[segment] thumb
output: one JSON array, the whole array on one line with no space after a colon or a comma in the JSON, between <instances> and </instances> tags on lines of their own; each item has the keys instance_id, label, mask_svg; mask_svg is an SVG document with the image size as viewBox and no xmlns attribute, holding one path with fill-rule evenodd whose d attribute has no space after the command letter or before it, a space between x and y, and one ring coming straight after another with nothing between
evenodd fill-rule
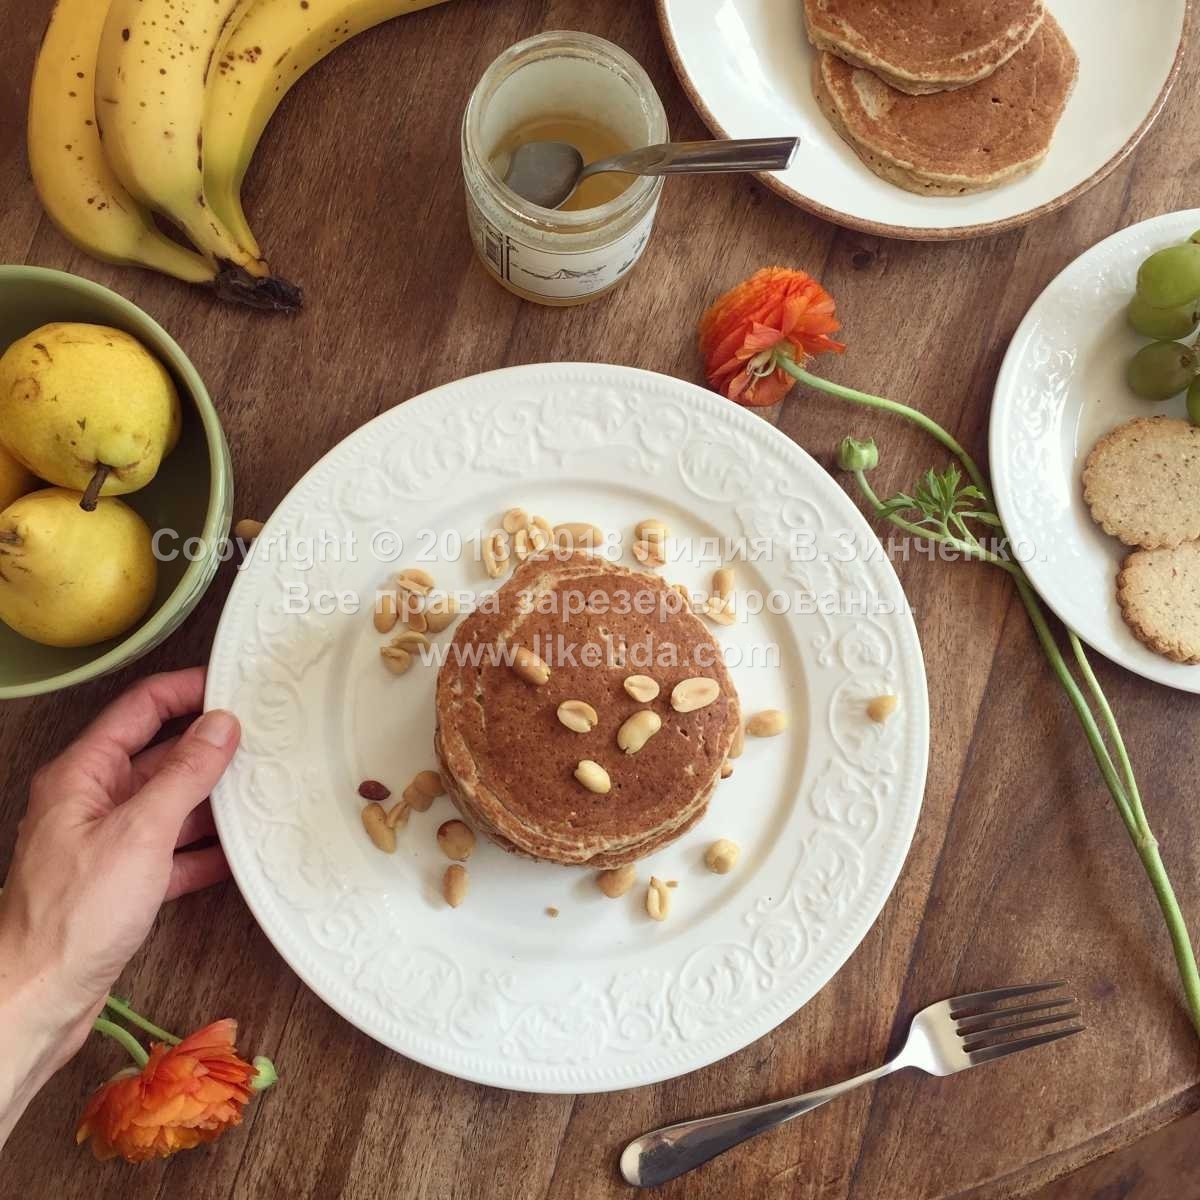
<instances>
[{"instance_id":1,"label":"thumb","mask_svg":"<svg viewBox=\"0 0 1200 1200\"><path fill-rule=\"evenodd\" d=\"M240 739L240 724L233 714L224 710L214 710L203 715L184 733L153 774L125 807L133 819L160 820L169 825L173 834L177 833L187 815L207 798L231 761Z\"/></svg>"}]
</instances>

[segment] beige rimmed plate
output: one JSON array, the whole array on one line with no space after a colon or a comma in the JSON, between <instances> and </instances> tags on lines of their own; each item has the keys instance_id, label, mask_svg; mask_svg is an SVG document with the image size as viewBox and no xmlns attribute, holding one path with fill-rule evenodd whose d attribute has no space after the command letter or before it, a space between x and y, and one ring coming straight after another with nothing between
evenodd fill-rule
<instances>
[{"instance_id":1,"label":"beige rimmed plate","mask_svg":"<svg viewBox=\"0 0 1200 1200\"><path fill-rule=\"evenodd\" d=\"M1191 0L1156 0L1136 4L1125 0L1048 0L1048 6L1070 37L1080 59L1079 79L1046 160L1031 175L995 190L959 197L918 197L875 176L831 127L812 96L810 77L813 51L804 33L803 0L656 0L661 28L674 66L695 107L715 135L734 138L798 134L802 144L788 171L760 176L762 181L794 204L833 222L882 236L921 240L953 239L1003 232L1063 207L1106 177L1133 149L1160 112L1179 69L1191 22Z\"/></svg>"},{"instance_id":2,"label":"beige rimmed plate","mask_svg":"<svg viewBox=\"0 0 1200 1200\"><path fill-rule=\"evenodd\" d=\"M244 725L243 747L212 798L221 839L243 896L278 950L319 997L380 1042L444 1072L511 1089L574 1093L633 1087L689 1072L745 1046L797 1011L835 974L875 921L903 865L920 809L928 746L927 694L917 634L897 577L863 518L837 483L801 449L757 416L691 384L647 372L596 364L556 364L508 369L463 380L408 401L353 433L310 471L269 520L229 597L213 650L206 703L236 710ZM336 592L370 596L396 567L422 565L447 589L489 589L473 540L514 503L557 522L588 520L624 537L626 564L634 522L656 514L693 548L667 575L700 590L721 560L703 561L706 539L756 539L771 551L738 567L740 585L775 599L767 610L720 633L745 710L781 707L793 717L787 735L749 742L700 824L641 868L641 885L615 902L600 894L591 873L518 858L482 841L469 861L470 891L462 908L448 909L438 886L446 866L433 834L453 812L446 798L410 820L392 857L375 850L360 825L358 782L378 778L398 792L417 770L432 766L434 667L418 664L398 679L383 669L369 612L338 612ZM667 922L651 921L643 906L649 873L678 881ZM704 867L704 849L719 837L740 843L736 871L719 877ZM901 696L900 710L884 725L869 720L866 704L882 692ZM310 565L302 550L324 538L344 553ZM308 612L286 612L289 595L310 599Z\"/></svg>"}]
</instances>

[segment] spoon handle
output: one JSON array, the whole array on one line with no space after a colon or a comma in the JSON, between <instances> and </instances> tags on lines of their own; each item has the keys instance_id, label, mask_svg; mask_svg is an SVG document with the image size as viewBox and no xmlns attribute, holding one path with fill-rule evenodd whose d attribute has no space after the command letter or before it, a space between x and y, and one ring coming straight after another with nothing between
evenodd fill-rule
<instances>
[{"instance_id":1,"label":"spoon handle","mask_svg":"<svg viewBox=\"0 0 1200 1200\"><path fill-rule=\"evenodd\" d=\"M781 170L789 165L799 144L798 137L729 140L667 143L645 147L588 165L579 178L601 173L616 172L643 175L664 175L676 173L694 173Z\"/></svg>"}]
</instances>

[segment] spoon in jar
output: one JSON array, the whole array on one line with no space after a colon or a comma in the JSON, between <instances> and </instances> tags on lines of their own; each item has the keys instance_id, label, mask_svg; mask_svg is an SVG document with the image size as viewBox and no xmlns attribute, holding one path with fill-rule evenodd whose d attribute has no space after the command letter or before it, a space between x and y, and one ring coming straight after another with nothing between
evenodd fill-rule
<instances>
[{"instance_id":1,"label":"spoon in jar","mask_svg":"<svg viewBox=\"0 0 1200 1200\"><path fill-rule=\"evenodd\" d=\"M799 143L798 137L667 143L641 148L585 165L581 153L571 144L560 142L531 142L520 145L513 153L503 182L524 200L548 209L557 209L568 200L582 181L590 176L611 172L649 176L672 174L780 170L789 166Z\"/></svg>"}]
</instances>

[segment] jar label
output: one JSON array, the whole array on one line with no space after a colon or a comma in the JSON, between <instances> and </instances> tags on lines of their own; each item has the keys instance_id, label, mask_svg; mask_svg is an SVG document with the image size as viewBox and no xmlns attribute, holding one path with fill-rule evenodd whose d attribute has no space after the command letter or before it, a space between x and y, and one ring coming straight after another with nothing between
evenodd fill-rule
<instances>
[{"instance_id":1,"label":"jar label","mask_svg":"<svg viewBox=\"0 0 1200 1200\"><path fill-rule=\"evenodd\" d=\"M501 231L484 216L472 197L468 195L468 215L472 236L480 257L497 276L525 292L550 299L576 299L603 291L627 273L640 258L649 239L657 205L653 206L638 223L616 240L596 249L577 251L550 250Z\"/></svg>"}]
</instances>

